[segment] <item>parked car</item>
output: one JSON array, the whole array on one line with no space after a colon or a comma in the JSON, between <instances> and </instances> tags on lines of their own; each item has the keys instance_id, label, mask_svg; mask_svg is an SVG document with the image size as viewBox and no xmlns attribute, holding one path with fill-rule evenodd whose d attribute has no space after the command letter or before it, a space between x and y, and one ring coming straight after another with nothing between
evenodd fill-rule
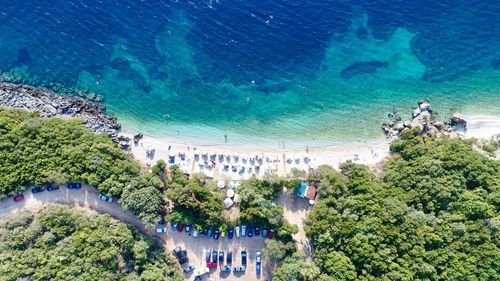
<instances>
[{"instance_id":1,"label":"parked car","mask_svg":"<svg viewBox=\"0 0 500 281\"><path fill-rule=\"evenodd\" d=\"M241 251L242 265L246 266L247 262L247 253L246 249L244 249Z\"/></svg>"},{"instance_id":2,"label":"parked car","mask_svg":"<svg viewBox=\"0 0 500 281\"><path fill-rule=\"evenodd\" d=\"M193 226L192 235L194 237L198 237L200 235L199 231L195 228Z\"/></svg>"},{"instance_id":3,"label":"parked car","mask_svg":"<svg viewBox=\"0 0 500 281\"><path fill-rule=\"evenodd\" d=\"M238 239L240 236L240 228L241 227L237 226L235 228L235 234Z\"/></svg>"},{"instance_id":4,"label":"parked car","mask_svg":"<svg viewBox=\"0 0 500 281\"><path fill-rule=\"evenodd\" d=\"M45 186L46 190L50 192L50 191L54 191L59 189L59 186L55 185L47 185Z\"/></svg>"},{"instance_id":5,"label":"parked car","mask_svg":"<svg viewBox=\"0 0 500 281\"><path fill-rule=\"evenodd\" d=\"M246 266L236 266L233 268L233 272L244 272L246 270Z\"/></svg>"},{"instance_id":6,"label":"parked car","mask_svg":"<svg viewBox=\"0 0 500 281\"><path fill-rule=\"evenodd\" d=\"M266 238L268 234L268 232L267 228L263 228L262 231L262 237Z\"/></svg>"},{"instance_id":7,"label":"parked car","mask_svg":"<svg viewBox=\"0 0 500 281\"><path fill-rule=\"evenodd\" d=\"M210 269L207 267L200 267L202 268L198 268L195 272L195 274L194 272L195 277L199 277L204 275L208 273L209 273Z\"/></svg>"},{"instance_id":8,"label":"parked car","mask_svg":"<svg viewBox=\"0 0 500 281\"><path fill-rule=\"evenodd\" d=\"M217 260L218 254L217 250L213 250L212 253L212 258L213 268L216 268L217 266Z\"/></svg>"},{"instance_id":9,"label":"parked car","mask_svg":"<svg viewBox=\"0 0 500 281\"><path fill-rule=\"evenodd\" d=\"M211 254L210 251L206 251L205 253L206 265L208 268L212 268L212 263L210 259L211 258Z\"/></svg>"},{"instance_id":10,"label":"parked car","mask_svg":"<svg viewBox=\"0 0 500 281\"><path fill-rule=\"evenodd\" d=\"M165 233L167 232L167 228L165 227L158 227L156 230L157 233Z\"/></svg>"},{"instance_id":11,"label":"parked car","mask_svg":"<svg viewBox=\"0 0 500 281\"><path fill-rule=\"evenodd\" d=\"M224 261L224 251L219 251L219 266L223 266L222 265Z\"/></svg>"},{"instance_id":12,"label":"parked car","mask_svg":"<svg viewBox=\"0 0 500 281\"><path fill-rule=\"evenodd\" d=\"M228 231L228 239L232 239L234 234L234 229L232 228L231 227Z\"/></svg>"},{"instance_id":13,"label":"parked car","mask_svg":"<svg viewBox=\"0 0 500 281\"><path fill-rule=\"evenodd\" d=\"M210 251L206 251L205 254L206 263L207 262L211 261L210 260Z\"/></svg>"},{"instance_id":14,"label":"parked car","mask_svg":"<svg viewBox=\"0 0 500 281\"><path fill-rule=\"evenodd\" d=\"M214 232L213 237L214 239L218 239L219 237L220 232L217 228Z\"/></svg>"},{"instance_id":15,"label":"parked car","mask_svg":"<svg viewBox=\"0 0 500 281\"><path fill-rule=\"evenodd\" d=\"M268 234L268 238L271 238L269 239L273 238L274 230L270 229L272 230L269 230Z\"/></svg>"},{"instance_id":16,"label":"parked car","mask_svg":"<svg viewBox=\"0 0 500 281\"><path fill-rule=\"evenodd\" d=\"M74 183L68 183L67 188L70 189L80 189L81 187L81 183L77 183L73 182Z\"/></svg>"},{"instance_id":17,"label":"parked car","mask_svg":"<svg viewBox=\"0 0 500 281\"><path fill-rule=\"evenodd\" d=\"M178 224L177 226L177 230L178 232L182 232L184 228L184 225L182 224Z\"/></svg>"},{"instance_id":18,"label":"parked car","mask_svg":"<svg viewBox=\"0 0 500 281\"><path fill-rule=\"evenodd\" d=\"M196 268L192 265L188 265L183 271L185 272L183 273L187 273L186 274L191 272Z\"/></svg>"},{"instance_id":19,"label":"parked car","mask_svg":"<svg viewBox=\"0 0 500 281\"><path fill-rule=\"evenodd\" d=\"M161 218L158 223L158 224L163 225L166 223L164 219L165 218Z\"/></svg>"},{"instance_id":20,"label":"parked car","mask_svg":"<svg viewBox=\"0 0 500 281\"><path fill-rule=\"evenodd\" d=\"M257 252L256 255L256 273L259 274L261 273L261 252Z\"/></svg>"},{"instance_id":21,"label":"parked car","mask_svg":"<svg viewBox=\"0 0 500 281\"><path fill-rule=\"evenodd\" d=\"M24 198L23 194L20 194L16 195L14 198L13 196L13 201L16 202L18 202L24 199Z\"/></svg>"},{"instance_id":22,"label":"parked car","mask_svg":"<svg viewBox=\"0 0 500 281\"><path fill-rule=\"evenodd\" d=\"M177 230L178 223L172 223L171 226L172 230L175 231Z\"/></svg>"},{"instance_id":23,"label":"parked car","mask_svg":"<svg viewBox=\"0 0 500 281\"><path fill-rule=\"evenodd\" d=\"M232 263L232 252L228 252L226 258L226 263L227 265L231 265Z\"/></svg>"},{"instance_id":24,"label":"parked car","mask_svg":"<svg viewBox=\"0 0 500 281\"><path fill-rule=\"evenodd\" d=\"M247 236L249 237L253 237L253 228L249 226L248 228L247 226Z\"/></svg>"},{"instance_id":25,"label":"parked car","mask_svg":"<svg viewBox=\"0 0 500 281\"><path fill-rule=\"evenodd\" d=\"M206 229L202 229L202 232L201 230L200 235L207 235L208 230Z\"/></svg>"},{"instance_id":26,"label":"parked car","mask_svg":"<svg viewBox=\"0 0 500 281\"><path fill-rule=\"evenodd\" d=\"M187 256L187 252L186 250L182 250L180 247L176 247L172 252L177 259L180 259Z\"/></svg>"},{"instance_id":27,"label":"parked car","mask_svg":"<svg viewBox=\"0 0 500 281\"><path fill-rule=\"evenodd\" d=\"M220 231L220 236L221 238L225 238L226 234L226 232L224 231Z\"/></svg>"},{"instance_id":28,"label":"parked car","mask_svg":"<svg viewBox=\"0 0 500 281\"><path fill-rule=\"evenodd\" d=\"M44 191L44 188L42 187L36 187L32 189L31 188L31 192L34 194L39 193Z\"/></svg>"},{"instance_id":29,"label":"parked car","mask_svg":"<svg viewBox=\"0 0 500 281\"><path fill-rule=\"evenodd\" d=\"M190 225L186 225L185 228L185 232L189 234L187 235L191 235L191 226Z\"/></svg>"},{"instance_id":30,"label":"parked car","mask_svg":"<svg viewBox=\"0 0 500 281\"><path fill-rule=\"evenodd\" d=\"M229 272L231 271L231 267L227 265L220 268L221 273L222 272Z\"/></svg>"},{"instance_id":31,"label":"parked car","mask_svg":"<svg viewBox=\"0 0 500 281\"><path fill-rule=\"evenodd\" d=\"M246 227L247 226L243 225L241 227L241 236L244 237L246 236Z\"/></svg>"},{"instance_id":32,"label":"parked car","mask_svg":"<svg viewBox=\"0 0 500 281\"><path fill-rule=\"evenodd\" d=\"M99 194L98 198L99 196L99 200L100 199L107 202L112 202L113 200L112 198L107 196L103 194Z\"/></svg>"},{"instance_id":33,"label":"parked car","mask_svg":"<svg viewBox=\"0 0 500 281\"><path fill-rule=\"evenodd\" d=\"M210 226L207 232L207 236L209 237L212 237L213 232L213 228L211 227Z\"/></svg>"},{"instance_id":34,"label":"parked car","mask_svg":"<svg viewBox=\"0 0 500 281\"><path fill-rule=\"evenodd\" d=\"M260 236L260 228L259 227L255 227L254 232L255 236Z\"/></svg>"}]
</instances>

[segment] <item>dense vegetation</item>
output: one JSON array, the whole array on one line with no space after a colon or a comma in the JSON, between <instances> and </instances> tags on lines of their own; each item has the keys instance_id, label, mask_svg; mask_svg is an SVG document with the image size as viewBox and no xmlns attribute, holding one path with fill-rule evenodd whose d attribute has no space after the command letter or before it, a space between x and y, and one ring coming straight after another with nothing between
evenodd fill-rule
<instances>
[{"instance_id":1,"label":"dense vegetation","mask_svg":"<svg viewBox=\"0 0 500 281\"><path fill-rule=\"evenodd\" d=\"M340 173L323 170L320 192L323 197L308 217L306 231L315 248L314 263L320 269L313 278L331 280L496 280L500 273L500 163L489 159L474 151L471 143L461 140L437 140L416 135L415 131L408 130L402 134L403 140L394 142L391 147L395 155L385 165L385 175L381 178L377 178L363 166L351 163L342 164ZM308 280L307 276L296 273L299 278L286 279L280 278L280 274L293 272L297 257L290 257L291 266L286 262L275 274L278 280Z\"/></svg>"},{"instance_id":2,"label":"dense vegetation","mask_svg":"<svg viewBox=\"0 0 500 281\"><path fill-rule=\"evenodd\" d=\"M41 210L38 214L24 213L17 214L0 224L0 280L87 280L183 280L182 276L175 261L165 251L162 245L154 240L143 235L130 226L112 219L106 215L100 215L80 210L73 210L65 206L53 205Z\"/></svg>"},{"instance_id":3,"label":"dense vegetation","mask_svg":"<svg viewBox=\"0 0 500 281\"><path fill-rule=\"evenodd\" d=\"M158 170L156 175L140 175L140 168L138 163L129 155L120 150L106 135L97 135L84 127L79 119L65 120L55 118L47 119L39 118L36 113L32 113L22 110L0 109L0 198L11 196L33 185L40 186L47 184L65 185L68 181L82 181L97 188L100 192L113 197L121 197L120 202L124 208L132 212L147 224L156 224L164 212L163 183Z\"/></svg>"},{"instance_id":4,"label":"dense vegetation","mask_svg":"<svg viewBox=\"0 0 500 281\"><path fill-rule=\"evenodd\" d=\"M222 216L223 206L223 195L213 181L208 183L202 174L193 175L190 179L175 165L170 168L169 186L166 193L169 200L173 203L173 207L167 217L169 221L191 224L200 228L210 226L220 227L225 222Z\"/></svg>"},{"instance_id":5,"label":"dense vegetation","mask_svg":"<svg viewBox=\"0 0 500 281\"><path fill-rule=\"evenodd\" d=\"M31 185L58 184L62 185L71 180L78 181L84 181L96 187L100 191L111 196L120 196L123 188L132 178L138 176L140 171L138 164L128 155L124 153L106 135L97 135L82 126L80 120L74 120L64 121L58 118L44 119L37 117L36 113L31 113L21 110L9 110L0 108L0 198L14 195Z\"/></svg>"}]
</instances>

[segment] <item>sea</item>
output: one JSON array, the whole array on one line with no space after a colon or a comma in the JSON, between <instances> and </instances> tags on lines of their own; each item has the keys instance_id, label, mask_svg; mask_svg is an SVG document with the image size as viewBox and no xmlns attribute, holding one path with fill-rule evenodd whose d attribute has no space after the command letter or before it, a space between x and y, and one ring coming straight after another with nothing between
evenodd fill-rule
<instances>
[{"instance_id":1,"label":"sea","mask_svg":"<svg viewBox=\"0 0 500 281\"><path fill-rule=\"evenodd\" d=\"M398 112L402 118L409 118L411 109L419 100L428 99L441 119L449 118L456 110L467 114L500 115L500 0L416 0L412 1L390 0L140 0L0 0L0 80L51 88L63 94L69 92L103 97L109 113L119 118L124 130L200 145L250 145L281 148L325 146L351 142L367 142L384 138L379 125L388 120L388 112Z\"/></svg>"}]
</instances>

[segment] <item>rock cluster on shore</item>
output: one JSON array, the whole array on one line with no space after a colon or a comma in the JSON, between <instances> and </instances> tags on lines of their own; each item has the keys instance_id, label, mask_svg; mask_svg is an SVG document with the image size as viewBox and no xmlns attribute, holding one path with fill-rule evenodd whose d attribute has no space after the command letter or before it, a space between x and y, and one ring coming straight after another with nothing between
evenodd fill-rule
<instances>
[{"instance_id":1,"label":"rock cluster on shore","mask_svg":"<svg viewBox=\"0 0 500 281\"><path fill-rule=\"evenodd\" d=\"M128 148L128 139L118 135L121 127L116 118L110 117L105 114L106 107L101 103L79 97L67 96L62 96L46 89L40 89L29 86L6 83L0 83L0 106L23 109L39 112L42 117L59 117L63 118L72 117L84 119L84 125L96 133L103 133L107 135L124 149Z\"/></svg>"},{"instance_id":2,"label":"rock cluster on shore","mask_svg":"<svg viewBox=\"0 0 500 281\"><path fill-rule=\"evenodd\" d=\"M392 120L386 122L382 125L382 129L390 141L398 139L401 132L408 129L418 128L420 134L428 134L435 137L440 137L444 135L451 137L456 137L466 132L467 128L467 122L463 116L458 113L453 114L453 117L447 122L441 122L436 120L431 106L429 102L424 100L418 102L418 106L412 110L411 119L402 121L401 117L398 116L396 110L389 114L389 116Z\"/></svg>"}]
</instances>

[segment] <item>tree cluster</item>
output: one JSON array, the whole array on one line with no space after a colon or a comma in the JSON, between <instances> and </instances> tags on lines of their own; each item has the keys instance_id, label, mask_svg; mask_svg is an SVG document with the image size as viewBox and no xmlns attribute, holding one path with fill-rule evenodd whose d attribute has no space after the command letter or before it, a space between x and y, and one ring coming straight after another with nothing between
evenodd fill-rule
<instances>
[{"instance_id":1,"label":"tree cluster","mask_svg":"<svg viewBox=\"0 0 500 281\"><path fill-rule=\"evenodd\" d=\"M168 200L172 201L173 207L167 216L168 221L196 225L198 228L212 226L217 227L221 226L224 222L222 215L223 208L223 197L219 189L214 182L207 182L202 174L193 175L190 179L175 165L170 168L170 176L168 182L168 189L166 193Z\"/></svg>"},{"instance_id":2,"label":"tree cluster","mask_svg":"<svg viewBox=\"0 0 500 281\"><path fill-rule=\"evenodd\" d=\"M342 165L340 173L330 170L324 174L320 186L321 199L307 218L306 231L315 249L314 261L318 268L332 280L494 280L499 277L500 259L500 163L489 159L474 151L471 143L461 140L437 140L417 135L415 131L407 130L401 134L403 139L392 144L391 148L394 154L385 165L383 178L376 178L366 167L348 162ZM307 280L305 277L292 280Z\"/></svg>"},{"instance_id":3,"label":"tree cluster","mask_svg":"<svg viewBox=\"0 0 500 281\"><path fill-rule=\"evenodd\" d=\"M0 109L0 198L11 196L33 185L42 186L46 184L55 184L62 185L70 181L83 181L95 187L101 192L113 197L120 196L124 187L133 178L138 176L140 171L139 165L131 156L124 153L106 135L96 135L82 125L80 120L74 120L64 121L57 118L45 119L39 118L37 114L21 110Z\"/></svg>"},{"instance_id":4,"label":"tree cluster","mask_svg":"<svg viewBox=\"0 0 500 281\"><path fill-rule=\"evenodd\" d=\"M38 214L26 213L21 213L4 220L0 225L0 279L8 281L23 280L140 280L148 281L165 280L183 280L182 275L175 261L157 241L143 235L131 226L117 221L106 215L99 215L81 210L73 210L66 206L52 205L43 209Z\"/></svg>"}]
</instances>

